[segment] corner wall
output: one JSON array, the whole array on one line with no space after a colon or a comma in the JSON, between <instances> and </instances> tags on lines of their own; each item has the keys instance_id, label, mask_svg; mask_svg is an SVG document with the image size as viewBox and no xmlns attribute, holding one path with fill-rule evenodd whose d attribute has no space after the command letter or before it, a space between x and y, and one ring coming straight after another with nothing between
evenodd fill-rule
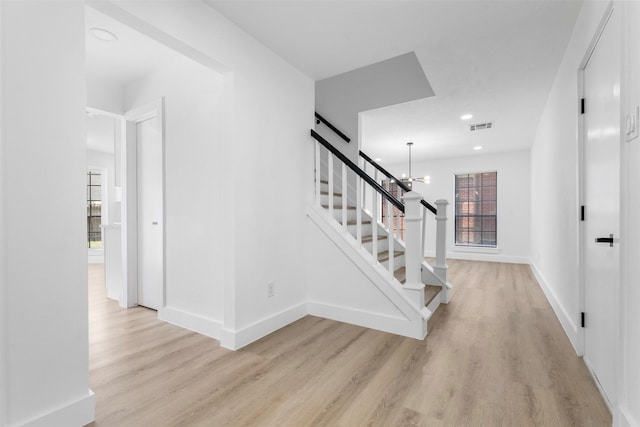
<instances>
[{"instance_id":1,"label":"corner wall","mask_svg":"<svg viewBox=\"0 0 640 427\"><path fill-rule=\"evenodd\" d=\"M219 226L224 224L223 208L224 204L224 157L221 152L227 143L223 135L224 81L222 75L184 56L177 55L173 62L154 73L129 84L124 89L126 111L134 110L155 102L164 97L165 163L165 265L165 306L159 312L165 320L218 339L224 318L224 245L219 235Z\"/></svg>"},{"instance_id":2,"label":"corner wall","mask_svg":"<svg viewBox=\"0 0 640 427\"><path fill-rule=\"evenodd\" d=\"M222 346L236 349L307 314L301 309L306 300L303 265L305 200L312 195L313 173L313 154L309 131L313 127L314 91L313 81L245 33L209 6L199 2L138 2L118 1L111 3L91 3L98 9L126 22L137 21L147 33L156 35L170 46L181 46L195 56L203 57L225 69L225 91L226 101L223 121L227 124L221 156L223 165L220 172L225 178L220 184L223 194L217 207L222 213L224 222L209 225L217 230L217 245L222 248L224 301L224 327L221 333ZM270 282L275 285L275 297L267 298L267 286Z\"/></svg>"},{"instance_id":3,"label":"corner wall","mask_svg":"<svg viewBox=\"0 0 640 427\"><path fill-rule=\"evenodd\" d=\"M624 427L640 427L640 358L640 311L637 306L640 301L640 262L640 224L637 219L640 208L640 155L640 137L628 143L624 143L621 151L622 161L622 232L626 238L626 245L621 245L622 265L620 305L621 339L621 359L619 363L620 385L620 411L617 425ZM625 115L633 112L640 104L640 2L620 2L623 32L623 44L622 107L623 121Z\"/></svg>"},{"instance_id":4,"label":"corner wall","mask_svg":"<svg viewBox=\"0 0 640 427\"><path fill-rule=\"evenodd\" d=\"M578 352L582 351L582 336L578 324L580 305L579 285L578 204L579 199L578 156L578 70L611 2L583 2L583 5L570 42L550 93L532 148L532 176L531 180L532 206L554 206L552 210L532 210L531 242L532 266L565 331ZM640 300L640 268L637 261L640 256L640 230L636 219L640 203L637 188L640 184L640 176L637 166L640 162L640 138L629 143L621 142L621 266L619 332L620 349L614 351L621 356L617 364L617 402L613 402L613 426L636 427L640 425L640 335L640 316L637 305ZM622 20L620 39L622 45L621 84L621 126L625 124L626 118L640 103L640 3L614 0L613 4ZM620 135L626 134L623 126Z\"/></svg>"},{"instance_id":5,"label":"corner wall","mask_svg":"<svg viewBox=\"0 0 640 427\"><path fill-rule=\"evenodd\" d=\"M3 372L0 387L3 398L1 419L2 425L55 426L84 425L94 420L94 401L88 379L88 339L86 233L86 176L84 40L84 4L80 2L1 2L1 99L0 182L2 186L0 205L2 222L0 277L4 339L0 348ZM34 263L33 252L34 246L47 255Z\"/></svg>"},{"instance_id":6,"label":"corner wall","mask_svg":"<svg viewBox=\"0 0 640 427\"><path fill-rule=\"evenodd\" d=\"M584 2L574 31L558 71L537 130L531 152L531 204L532 208L531 225L531 256L533 269L575 349L581 350L578 322L580 309L579 280L579 258L578 233L579 229L578 144L578 70L607 8L608 2Z\"/></svg>"}]
</instances>

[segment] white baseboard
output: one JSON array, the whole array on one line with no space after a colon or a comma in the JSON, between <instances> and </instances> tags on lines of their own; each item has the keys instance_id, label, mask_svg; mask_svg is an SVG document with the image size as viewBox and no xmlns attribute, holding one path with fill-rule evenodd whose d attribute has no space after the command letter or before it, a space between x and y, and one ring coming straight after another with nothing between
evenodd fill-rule
<instances>
[{"instance_id":1,"label":"white baseboard","mask_svg":"<svg viewBox=\"0 0 640 427\"><path fill-rule=\"evenodd\" d=\"M555 294L549 286L547 282L542 275L533 261L529 263L532 271L542 290L553 309L565 332L576 352L580 357L582 354L582 346L580 343L580 339L577 325L559 301Z\"/></svg>"},{"instance_id":2,"label":"white baseboard","mask_svg":"<svg viewBox=\"0 0 640 427\"><path fill-rule=\"evenodd\" d=\"M232 350L237 350L281 328L302 318L308 314L306 304L302 303L294 306L237 330L222 329L220 339L222 347Z\"/></svg>"},{"instance_id":3,"label":"white baseboard","mask_svg":"<svg viewBox=\"0 0 640 427\"><path fill-rule=\"evenodd\" d=\"M640 427L640 423L636 421L625 406L621 405L619 408L619 414L617 422L614 419L614 427Z\"/></svg>"},{"instance_id":4,"label":"white baseboard","mask_svg":"<svg viewBox=\"0 0 640 427\"><path fill-rule=\"evenodd\" d=\"M529 258L518 256L507 256L498 254L473 252L455 251L447 250L447 259L456 259L478 261L521 264L529 264ZM425 257L435 258L435 251L427 251Z\"/></svg>"},{"instance_id":5,"label":"white baseboard","mask_svg":"<svg viewBox=\"0 0 640 427\"><path fill-rule=\"evenodd\" d=\"M95 421L95 397L93 391L88 390L88 395L64 406L55 409L43 415L38 416L30 420L20 422L16 424L25 427L40 427L63 426L84 426Z\"/></svg>"},{"instance_id":6,"label":"white baseboard","mask_svg":"<svg viewBox=\"0 0 640 427\"><path fill-rule=\"evenodd\" d=\"M209 337L220 340L221 334L221 330L223 326L222 322L178 309L171 307L164 307L161 311L160 319L167 322Z\"/></svg>"},{"instance_id":7,"label":"white baseboard","mask_svg":"<svg viewBox=\"0 0 640 427\"><path fill-rule=\"evenodd\" d=\"M331 304L327 304L319 302L307 302L308 314L311 315L351 324L408 337L419 339L423 339L424 337L422 318L412 321L406 318L394 317L384 315Z\"/></svg>"}]
</instances>

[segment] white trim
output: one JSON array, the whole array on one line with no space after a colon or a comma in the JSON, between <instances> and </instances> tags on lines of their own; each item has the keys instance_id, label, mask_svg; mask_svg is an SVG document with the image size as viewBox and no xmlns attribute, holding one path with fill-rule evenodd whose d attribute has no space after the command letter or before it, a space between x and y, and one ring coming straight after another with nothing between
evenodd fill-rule
<instances>
[{"instance_id":1,"label":"white trim","mask_svg":"<svg viewBox=\"0 0 640 427\"><path fill-rule=\"evenodd\" d=\"M225 348L232 350L237 350L277 330L306 316L307 314L307 308L306 303L301 303L255 322L249 325L234 331L226 328L221 329L220 345Z\"/></svg>"},{"instance_id":2,"label":"white trim","mask_svg":"<svg viewBox=\"0 0 640 427\"><path fill-rule=\"evenodd\" d=\"M223 326L223 322L175 308L166 306L162 310L159 316L160 320L161 320L215 339L220 340L221 330Z\"/></svg>"},{"instance_id":3,"label":"white trim","mask_svg":"<svg viewBox=\"0 0 640 427\"><path fill-rule=\"evenodd\" d=\"M43 414L29 420L24 420L15 424L25 427L39 427L62 426L83 426L95 421L95 397L93 392L89 388L88 395L70 403L64 406L59 407L45 414Z\"/></svg>"},{"instance_id":4,"label":"white trim","mask_svg":"<svg viewBox=\"0 0 640 427\"><path fill-rule=\"evenodd\" d=\"M577 324L573 321L548 284L533 261L530 262L530 267L543 292L554 311L572 345L578 356L582 356L582 342L580 338L581 334L579 333Z\"/></svg>"},{"instance_id":5,"label":"white trim","mask_svg":"<svg viewBox=\"0 0 640 427\"><path fill-rule=\"evenodd\" d=\"M454 259L489 262L507 263L518 264L529 264L530 262L529 257L519 256L500 255L491 253L464 252L454 251L447 251L447 259ZM435 251L426 251L425 257L435 258Z\"/></svg>"},{"instance_id":6,"label":"white trim","mask_svg":"<svg viewBox=\"0 0 640 427\"><path fill-rule=\"evenodd\" d=\"M155 101L125 112L126 133L125 146L125 160L126 169L123 187L123 216L121 224L124 243L123 247L126 254L122 269L126 271L120 305L128 308L137 304L138 282L138 224L138 212L137 207L138 199L137 176L137 147L136 128L137 124L153 118L157 119L158 131L161 139L162 201L161 216L160 220L162 236L162 280L160 300L158 310L158 317L162 319L162 313L166 305L166 167L166 151L165 112L164 96Z\"/></svg>"},{"instance_id":7,"label":"white trim","mask_svg":"<svg viewBox=\"0 0 640 427\"><path fill-rule=\"evenodd\" d=\"M416 307L407 295L403 287L397 281L389 279L390 273L379 263L372 264L369 259L372 259L371 254L365 249L351 236L343 233L340 225L326 214L322 208L317 208L312 205L307 205L307 215L312 221L353 263L378 289L407 319L412 319L423 316L421 311L423 307Z\"/></svg>"},{"instance_id":8,"label":"white trim","mask_svg":"<svg viewBox=\"0 0 640 427\"><path fill-rule=\"evenodd\" d=\"M602 397L613 416L613 424L616 425L616 414L621 413L618 400L623 394L620 384L624 381L621 375L622 363L616 363L614 369L612 390L607 394L601 385L585 353L586 329L581 327L576 331L577 340L573 347L577 349L577 355L581 355ZM613 16L616 7L613 0L610 0L597 28L587 48L584 56L577 70L578 90L578 101L585 98L585 91L584 72L602 36ZM578 112L577 116L578 126L578 200L579 206L585 205L586 192L585 159L585 149L587 133L585 115ZM587 311L586 302L586 281L585 226L584 221L579 221L578 232L578 299L579 311L583 312ZM624 132L620 132L620 150L618 159L620 184L618 210L619 232L622 237L624 224L623 197L624 184L622 178L622 173L624 169L622 147L626 144ZM622 327L622 311L619 304L613 315L618 314L614 340L616 345L611 350L615 352L614 361L619 362L623 360L622 341L620 334ZM619 253L618 266L619 278L613 291L617 293L616 304L621 303L624 274L622 267L624 259L623 245ZM614 19L614 29L621 32L621 22L620 11ZM621 115L624 107L620 101L619 107ZM621 49L619 58L623 58L624 54ZM620 79L620 84L624 83ZM622 69L617 70L621 73Z\"/></svg>"},{"instance_id":9,"label":"white trim","mask_svg":"<svg viewBox=\"0 0 640 427\"><path fill-rule=\"evenodd\" d=\"M5 200L5 188L4 147L4 121L3 95L4 83L2 70L3 68L0 64L0 426L5 426L8 409L8 398L9 394L8 385L8 371L7 338L7 324L6 293L7 281L5 267L5 262L6 247L4 210ZM4 12L5 3L0 1L0 26L2 25ZM0 30L0 46L4 45L2 40L4 32ZM0 61L3 53L0 49Z\"/></svg>"},{"instance_id":10,"label":"white trim","mask_svg":"<svg viewBox=\"0 0 640 427\"><path fill-rule=\"evenodd\" d=\"M619 412L618 416L618 420L614 420L614 426L619 427L640 427L640 423L636 420L632 416L625 405L618 405Z\"/></svg>"},{"instance_id":11,"label":"white trim","mask_svg":"<svg viewBox=\"0 0 640 427\"><path fill-rule=\"evenodd\" d=\"M307 303L309 316L311 315L364 327L420 340L424 339L426 330L423 326L423 322L422 318L412 321L406 318L395 317L347 307L313 301Z\"/></svg>"},{"instance_id":12,"label":"white trim","mask_svg":"<svg viewBox=\"0 0 640 427\"><path fill-rule=\"evenodd\" d=\"M469 253L490 254L498 254L502 250L498 247L474 246L459 245L455 245L450 248L449 252L465 252Z\"/></svg>"}]
</instances>

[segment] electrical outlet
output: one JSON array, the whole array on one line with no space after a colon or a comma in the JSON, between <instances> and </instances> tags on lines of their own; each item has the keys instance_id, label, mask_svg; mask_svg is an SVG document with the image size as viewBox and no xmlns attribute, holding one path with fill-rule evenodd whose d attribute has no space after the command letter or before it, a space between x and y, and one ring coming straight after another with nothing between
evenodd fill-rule
<instances>
[{"instance_id":1,"label":"electrical outlet","mask_svg":"<svg viewBox=\"0 0 640 427\"><path fill-rule=\"evenodd\" d=\"M274 297L275 293L275 287L274 283L268 283L267 286L267 297L272 298L270 297Z\"/></svg>"}]
</instances>

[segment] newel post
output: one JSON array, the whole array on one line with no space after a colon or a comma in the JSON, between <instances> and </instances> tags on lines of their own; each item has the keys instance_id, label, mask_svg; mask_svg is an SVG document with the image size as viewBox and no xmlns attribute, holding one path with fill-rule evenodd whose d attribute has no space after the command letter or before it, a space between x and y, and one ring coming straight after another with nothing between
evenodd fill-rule
<instances>
[{"instance_id":1,"label":"newel post","mask_svg":"<svg viewBox=\"0 0 640 427\"><path fill-rule=\"evenodd\" d=\"M446 233L447 221L446 210L448 203L448 201L440 199L435 202L437 209L436 219L437 223L436 236L436 257L435 264L433 268L435 274L445 283L447 282L447 273L448 267L446 263ZM447 301L448 303L448 296L446 296Z\"/></svg>"},{"instance_id":2,"label":"newel post","mask_svg":"<svg viewBox=\"0 0 640 427\"><path fill-rule=\"evenodd\" d=\"M405 255L406 281L403 288L411 300L420 308L424 308L424 285L421 280L421 266L423 258L421 251L421 207L420 202L423 196L413 191L405 194L403 198L405 206Z\"/></svg>"}]
</instances>

